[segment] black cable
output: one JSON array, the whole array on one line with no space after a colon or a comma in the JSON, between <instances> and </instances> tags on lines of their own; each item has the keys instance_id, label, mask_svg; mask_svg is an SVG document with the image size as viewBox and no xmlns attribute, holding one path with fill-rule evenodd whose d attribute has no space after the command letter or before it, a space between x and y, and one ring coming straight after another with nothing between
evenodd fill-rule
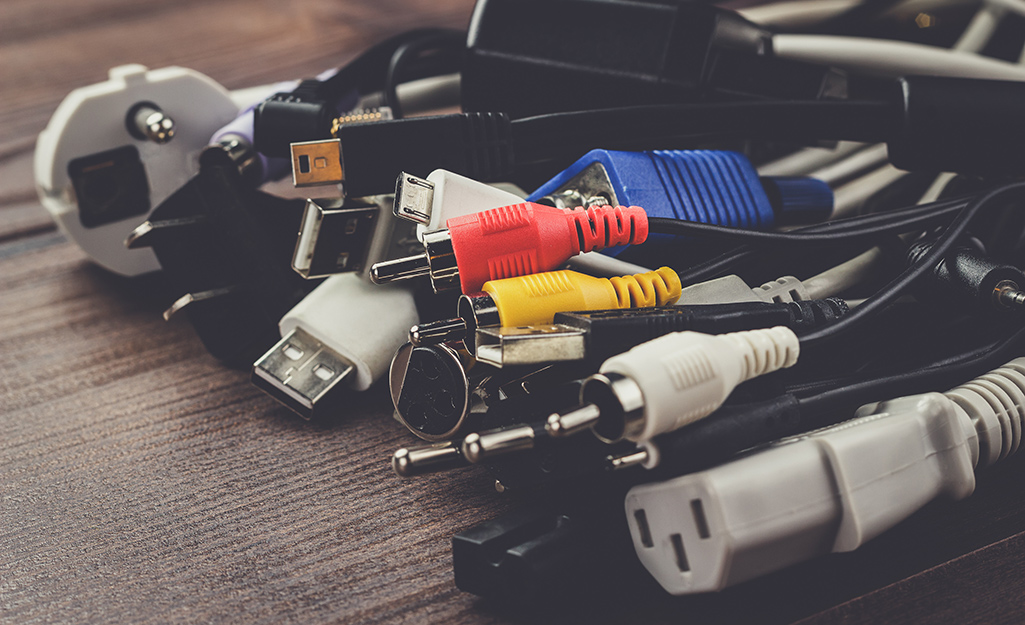
<instances>
[{"instance_id":1,"label":"black cable","mask_svg":"<svg viewBox=\"0 0 1025 625\"><path fill-rule=\"evenodd\" d=\"M912 283L932 270L944 257L964 233L971 222L976 216L1001 201L1025 196L1025 183L1011 183L997 188L971 201L945 229L935 244L910 267L897 276L859 306L849 315L835 323L828 326L811 330L801 336L801 344L804 349L842 334L887 307L909 289Z\"/></svg>"},{"instance_id":2,"label":"black cable","mask_svg":"<svg viewBox=\"0 0 1025 625\"><path fill-rule=\"evenodd\" d=\"M421 78L459 71L465 47L466 33L456 30L443 30L406 42L395 49L388 64L383 89L386 105L391 108L393 116L397 119L404 117L397 94L397 87L400 83Z\"/></svg>"},{"instance_id":3,"label":"black cable","mask_svg":"<svg viewBox=\"0 0 1025 625\"><path fill-rule=\"evenodd\" d=\"M426 41L434 41L444 38L458 36L461 41L465 41L465 32L456 30L441 28L421 28L400 33L374 45L344 66L339 69L337 73L321 82L322 93L325 98L331 100L344 96L349 91L356 88L362 95L386 90L389 69L398 51L407 46Z\"/></svg>"},{"instance_id":4,"label":"black cable","mask_svg":"<svg viewBox=\"0 0 1025 625\"><path fill-rule=\"evenodd\" d=\"M967 205L969 198L957 198L949 200L892 210L884 213L878 213L807 226L793 230L794 233L843 233L859 227L864 224L901 223L901 229L894 228L896 232L926 229L947 221L956 213ZM686 285L695 283L721 276L741 262L758 254L761 250L750 244L743 244L738 246L680 272L681 281Z\"/></svg>"},{"instance_id":5,"label":"black cable","mask_svg":"<svg viewBox=\"0 0 1025 625\"><path fill-rule=\"evenodd\" d=\"M650 147L652 136L659 136L668 144L683 139L740 137L748 140L785 138L791 140L829 139L880 142L894 136L901 126L901 107L894 102L874 101L822 101L765 101L704 104L635 106L542 115L512 121L517 162L524 164L551 160L553 153L579 152L583 143L594 143L596 147L624 149L635 146Z\"/></svg>"}]
</instances>

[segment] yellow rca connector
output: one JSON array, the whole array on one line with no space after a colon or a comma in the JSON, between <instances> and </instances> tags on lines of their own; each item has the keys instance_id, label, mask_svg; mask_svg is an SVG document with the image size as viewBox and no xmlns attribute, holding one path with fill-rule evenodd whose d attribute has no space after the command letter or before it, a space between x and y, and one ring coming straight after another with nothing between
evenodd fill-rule
<instances>
[{"instance_id":1,"label":"yellow rca connector","mask_svg":"<svg viewBox=\"0 0 1025 625\"><path fill-rule=\"evenodd\" d=\"M595 277L568 270L555 271L491 281L484 284L481 292L461 296L458 306L458 318L414 326L410 333L411 343L418 345L461 340L471 354L475 353L476 328L493 326L512 327L553 323L555 313L563 312L661 306L675 303L681 295L682 286L678 274L667 266L655 271L609 279Z\"/></svg>"},{"instance_id":2,"label":"yellow rca connector","mask_svg":"<svg viewBox=\"0 0 1025 625\"><path fill-rule=\"evenodd\" d=\"M491 300L490 305L497 313L497 321L480 319L476 326L496 325L510 327L552 323L557 312L661 306L675 303L681 294L681 282L677 273L666 266L656 271L608 279L595 277L568 270L555 271L487 282L482 290ZM480 294L462 296L468 300ZM472 307L468 310L479 309L480 305ZM460 313L464 310L461 300Z\"/></svg>"}]
</instances>

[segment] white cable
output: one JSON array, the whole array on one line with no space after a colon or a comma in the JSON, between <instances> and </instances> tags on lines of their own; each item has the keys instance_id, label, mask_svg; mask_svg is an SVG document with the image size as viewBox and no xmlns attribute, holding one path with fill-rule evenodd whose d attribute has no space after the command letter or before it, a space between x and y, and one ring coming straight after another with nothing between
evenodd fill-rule
<instances>
[{"instance_id":1,"label":"white cable","mask_svg":"<svg viewBox=\"0 0 1025 625\"><path fill-rule=\"evenodd\" d=\"M778 34L773 37L773 50L777 57L819 64L824 64L894 78L909 75L928 75L1016 81L1025 81L1025 69L1016 64L962 52L897 41L850 37Z\"/></svg>"},{"instance_id":2,"label":"white cable","mask_svg":"<svg viewBox=\"0 0 1025 625\"><path fill-rule=\"evenodd\" d=\"M739 276L732 274L684 287L676 304L686 306L743 302L756 302L781 303L811 299L810 293L802 282L793 276L784 276L776 280L768 282L753 289Z\"/></svg>"},{"instance_id":3,"label":"white cable","mask_svg":"<svg viewBox=\"0 0 1025 625\"><path fill-rule=\"evenodd\" d=\"M829 219L837 219L857 215L866 201L874 195L908 175L908 172L896 168L891 165L887 164L834 190L834 207Z\"/></svg>"},{"instance_id":4,"label":"white cable","mask_svg":"<svg viewBox=\"0 0 1025 625\"><path fill-rule=\"evenodd\" d=\"M1015 452L1020 444L1025 414L1025 359L1021 358L944 394L934 393L905 397L862 407L854 420L773 445L707 471L630 489L625 505L635 549L642 563L667 591L677 595L718 590L827 553L851 551L910 516L935 498L961 499L970 495L975 487L974 469L985 467Z\"/></svg>"},{"instance_id":5,"label":"white cable","mask_svg":"<svg viewBox=\"0 0 1025 625\"><path fill-rule=\"evenodd\" d=\"M882 249L875 247L847 261L803 281L803 285L809 299L822 299L840 294L864 280L874 269L883 257Z\"/></svg>"},{"instance_id":6,"label":"white cable","mask_svg":"<svg viewBox=\"0 0 1025 625\"><path fill-rule=\"evenodd\" d=\"M747 19L764 26L771 26L784 29L790 29L810 26L840 15L861 4L863 0L795 0L793 1L772 3L738 10L738 13Z\"/></svg>"},{"instance_id":7,"label":"white cable","mask_svg":"<svg viewBox=\"0 0 1025 625\"><path fill-rule=\"evenodd\" d=\"M953 46L954 50L977 53L985 48L1006 12L1004 7L990 3L984 3L983 7L978 10L969 23L965 30Z\"/></svg>"},{"instance_id":8,"label":"white cable","mask_svg":"<svg viewBox=\"0 0 1025 625\"><path fill-rule=\"evenodd\" d=\"M855 176L869 169L875 168L887 162L888 158L886 144L875 144L854 153L845 159L831 164L811 172L809 176L821 180L834 187Z\"/></svg>"},{"instance_id":9,"label":"white cable","mask_svg":"<svg viewBox=\"0 0 1025 625\"><path fill-rule=\"evenodd\" d=\"M945 172L938 175L931 185L921 197L918 203L923 204L937 201L945 188L956 176L957 174L949 172Z\"/></svg>"},{"instance_id":10,"label":"white cable","mask_svg":"<svg viewBox=\"0 0 1025 625\"><path fill-rule=\"evenodd\" d=\"M762 165L756 168L760 176L806 176L819 169L845 158L864 148L868 144L844 141L837 144L835 148L810 147L801 149L793 153Z\"/></svg>"}]
</instances>

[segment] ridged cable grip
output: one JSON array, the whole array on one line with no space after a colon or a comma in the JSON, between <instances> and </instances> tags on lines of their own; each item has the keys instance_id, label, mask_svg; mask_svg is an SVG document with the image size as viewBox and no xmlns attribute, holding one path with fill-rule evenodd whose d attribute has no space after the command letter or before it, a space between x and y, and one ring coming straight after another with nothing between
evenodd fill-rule
<instances>
[{"instance_id":1,"label":"ridged cable grip","mask_svg":"<svg viewBox=\"0 0 1025 625\"><path fill-rule=\"evenodd\" d=\"M449 219L447 223L452 249L459 272L460 287L465 294L479 291L485 282L557 269L571 257L583 252L594 251L608 247L642 242L647 239L648 225L646 213L639 207L592 206L586 209L564 209L531 203L520 203Z\"/></svg>"},{"instance_id":2,"label":"ridged cable grip","mask_svg":"<svg viewBox=\"0 0 1025 625\"><path fill-rule=\"evenodd\" d=\"M675 430L710 414L720 407L736 386L745 381L796 364L799 354L799 340L792 330L783 326L715 335L689 331L673 333L650 341L605 361L600 370L602 374L615 373L635 381L644 396L644 426L626 435L631 441L644 442L658 435Z\"/></svg>"},{"instance_id":3,"label":"ridged cable grip","mask_svg":"<svg viewBox=\"0 0 1025 625\"><path fill-rule=\"evenodd\" d=\"M974 426L979 439L979 466L988 466L1016 452L1020 446L1025 419L1025 358L1020 358L943 394L966 413Z\"/></svg>"},{"instance_id":4,"label":"ridged cable grip","mask_svg":"<svg viewBox=\"0 0 1025 625\"><path fill-rule=\"evenodd\" d=\"M553 271L487 282L481 290L492 297L503 327L510 327L552 323L555 313L580 310L600 310L658 306L673 304L680 296L682 287L678 274L670 268L664 267L655 271L608 279L595 277L568 270Z\"/></svg>"}]
</instances>

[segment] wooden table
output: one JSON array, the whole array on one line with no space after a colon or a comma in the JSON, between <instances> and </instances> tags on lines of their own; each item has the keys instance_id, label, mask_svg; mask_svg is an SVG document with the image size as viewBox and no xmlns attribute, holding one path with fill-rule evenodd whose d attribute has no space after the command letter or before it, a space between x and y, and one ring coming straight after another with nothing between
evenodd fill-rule
<instances>
[{"instance_id":1,"label":"wooden table","mask_svg":"<svg viewBox=\"0 0 1025 625\"><path fill-rule=\"evenodd\" d=\"M134 61L153 68L176 64L200 70L232 89L305 75L339 64L388 34L421 25L466 26L473 0L298 0L287 2L244 0L9 0L0 5L0 412L0 619L9 623L64 622L533 622L586 616L597 622L906 622L1021 622L1025 617L1025 498L1018 484L1024 461L1014 460L981 476L977 493L965 502L935 505L861 551L814 562L712 597L670 598L648 579L621 597L596 597L588 606L513 613L456 590L451 573L450 536L516 505L516 499L496 494L485 474L469 471L404 481L392 476L387 457L411 439L392 421L386 391L379 386L356 398L349 417L327 426L302 422L250 385L247 373L226 368L207 355L183 318L165 324L158 313L169 303L158 278L124 280L97 268L56 230L37 201L30 167L34 138L70 89L104 80L108 67Z\"/></svg>"}]
</instances>

